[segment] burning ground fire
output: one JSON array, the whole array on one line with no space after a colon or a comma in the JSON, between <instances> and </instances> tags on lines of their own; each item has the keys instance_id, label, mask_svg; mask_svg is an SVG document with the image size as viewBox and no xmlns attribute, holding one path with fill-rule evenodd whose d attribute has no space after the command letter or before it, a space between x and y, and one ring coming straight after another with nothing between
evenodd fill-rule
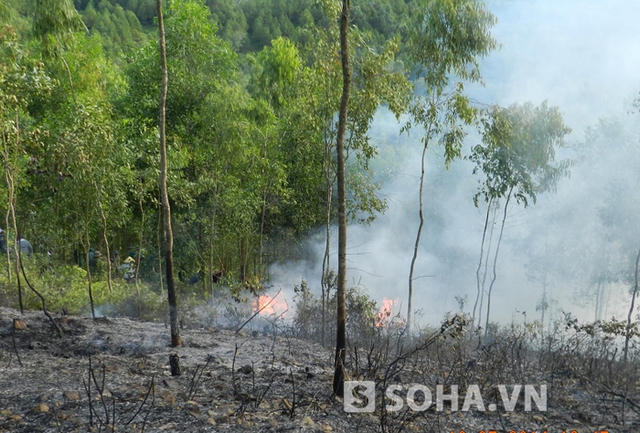
<instances>
[{"instance_id":1,"label":"burning ground fire","mask_svg":"<svg viewBox=\"0 0 640 433\"><path fill-rule=\"evenodd\" d=\"M290 307L283 294L279 292L274 295L264 294L254 299L252 304L253 312L264 317L285 317L291 312ZM397 319L400 309L400 299L385 299L382 300L382 305L376 315L375 320L375 326L380 328L389 326L394 319Z\"/></svg>"},{"instance_id":2,"label":"burning ground fire","mask_svg":"<svg viewBox=\"0 0 640 433\"><path fill-rule=\"evenodd\" d=\"M262 316L285 316L289 310L289 306L284 297L280 292L279 292L274 295L265 294L258 297L253 301L253 311L258 313Z\"/></svg>"},{"instance_id":3,"label":"burning ground fire","mask_svg":"<svg viewBox=\"0 0 640 433\"><path fill-rule=\"evenodd\" d=\"M399 299L386 299L386 298L382 300L382 305L376 315L376 327L385 327L389 325L392 320L399 312L400 303Z\"/></svg>"}]
</instances>

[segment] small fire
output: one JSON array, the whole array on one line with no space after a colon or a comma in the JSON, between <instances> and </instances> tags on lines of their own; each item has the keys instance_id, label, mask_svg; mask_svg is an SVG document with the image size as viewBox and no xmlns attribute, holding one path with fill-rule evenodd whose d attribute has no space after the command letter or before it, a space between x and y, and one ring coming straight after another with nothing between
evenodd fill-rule
<instances>
[{"instance_id":1,"label":"small fire","mask_svg":"<svg viewBox=\"0 0 640 433\"><path fill-rule=\"evenodd\" d=\"M274 297L268 294L264 294L256 298L253 302L253 306L254 312L259 312L259 315L264 316L280 316L285 314L289 309L289 305L281 294L276 294Z\"/></svg>"},{"instance_id":2,"label":"small fire","mask_svg":"<svg viewBox=\"0 0 640 433\"><path fill-rule=\"evenodd\" d=\"M376 315L376 319L375 327L385 327L389 325L394 316L398 311L400 303L399 299L386 299L386 298L382 300L382 305Z\"/></svg>"}]
</instances>

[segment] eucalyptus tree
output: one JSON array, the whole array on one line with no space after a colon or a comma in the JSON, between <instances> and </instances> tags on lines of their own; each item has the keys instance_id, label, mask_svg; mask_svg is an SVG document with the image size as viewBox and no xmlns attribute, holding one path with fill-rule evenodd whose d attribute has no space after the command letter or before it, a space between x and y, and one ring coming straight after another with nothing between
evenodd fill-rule
<instances>
[{"instance_id":1,"label":"eucalyptus tree","mask_svg":"<svg viewBox=\"0 0 640 433\"><path fill-rule=\"evenodd\" d=\"M345 166L345 142L351 81L351 69L349 53L349 44L348 37L350 0L342 0L342 12L340 16L340 47L343 85L339 113L336 148L337 167L338 207L338 275L336 296L337 300L337 326L335 362L335 370L333 380L333 393L341 397L344 395L346 336L346 263L347 225Z\"/></svg>"},{"instance_id":2,"label":"eucalyptus tree","mask_svg":"<svg viewBox=\"0 0 640 433\"><path fill-rule=\"evenodd\" d=\"M281 144L278 151L286 168L286 183L274 222L300 236L321 224L325 227L325 253L323 258L322 297L322 309L324 313L329 296L328 274L330 265L331 227L336 221L337 198L335 193L337 182L336 146L343 75L337 42L340 36L339 18L341 11L338 3L325 1L318 4L330 19L322 25L311 25L305 29L309 36L309 43L298 47L285 38L276 39L257 56L249 89L253 96L267 101L278 117L278 139ZM376 196L378 186L373 182L369 162L376 154L376 148L370 142L367 134L375 112L381 104L386 103L398 115L405 107L410 86L407 80L394 66L394 57L399 48L397 41L391 41L381 49L375 51L368 43L369 34L350 28L351 63L354 71L350 95L351 102L346 121L345 146L346 217L348 221L371 222L377 213L385 209L385 202Z\"/></svg>"},{"instance_id":3,"label":"eucalyptus tree","mask_svg":"<svg viewBox=\"0 0 640 433\"><path fill-rule=\"evenodd\" d=\"M29 52L27 48L20 43L14 29L8 25L2 28L5 33L0 41L0 150L3 159L5 188L0 188L3 204L2 208L6 209L4 238L8 243L12 238L14 251L17 251L19 224L17 215L18 197L28 185L29 160L27 156L31 149L41 147L43 135L29 111L29 107L34 101L47 96L51 90L52 80L45 72L43 64ZM23 307L18 257L14 263L14 267L18 291L18 301L21 311ZM12 270L11 255L6 254L8 279L12 283Z\"/></svg>"},{"instance_id":4,"label":"eucalyptus tree","mask_svg":"<svg viewBox=\"0 0 640 433\"><path fill-rule=\"evenodd\" d=\"M638 276L640 264L640 250L636 257L635 263L634 276L634 282L632 291L631 296L631 301L627 318L625 333L625 342L623 352L623 362L626 363L628 357L629 343L633 333L632 330L632 325L634 317L635 309L635 302L637 294L638 294L639 286Z\"/></svg>"},{"instance_id":5,"label":"eucalyptus tree","mask_svg":"<svg viewBox=\"0 0 640 433\"><path fill-rule=\"evenodd\" d=\"M42 51L47 55L57 56L73 43L74 33L86 30L81 18L74 6L72 1L68 0L38 0L34 2L35 7L33 18L33 34L41 43Z\"/></svg>"},{"instance_id":6,"label":"eucalyptus tree","mask_svg":"<svg viewBox=\"0 0 640 433\"><path fill-rule=\"evenodd\" d=\"M78 44L58 56L66 66L62 69L58 60L49 65L52 76L59 77L48 99L37 101L32 107L46 133L43 145L30 150L29 226L38 233L40 242L58 258L82 245L87 273L90 303L92 280L88 257L90 249L100 245L106 246L109 257L109 241L113 230L123 225L128 214L125 197L130 183L129 179L131 155L115 135L116 122L110 101L111 92L118 84L119 78L116 68L103 56L100 38L77 35ZM102 70L102 75L94 74L94 70ZM110 288L110 272L107 282Z\"/></svg>"},{"instance_id":7,"label":"eucalyptus tree","mask_svg":"<svg viewBox=\"0 0 640 433\"><path fill-rule=\"evenodd\" d=\"M168 171L166 133L166 112L168 85L168 74L167 57L162 0L157 0L158 41L160 57L161 85L160 90L158 123L159 135L160 159L159 182L163 214L164 228L164 249L170 319L171 347L182 346L178 323L178 309L176 292L174 284L173 261L173 236L171 214L171 207L167 187L167 175Z\"/></svg>"},{"instance_id":8,"label":"eucalyptus tree","mask_svg":"<svg viewBox=\"0 0 640 433\"><path fill-rule=\"evenodd\" d=\"M442 145L447 167L456 158L460 157L466 127L477 121L478 109L474 107L465 92L465 82L481 82L479 59L492 51L498 45L489 32L496 20L479 0L417 0L412 6L407 52L409 56L416 64L416 95L409 109L411 119L405 129L417 126L423 129L422 144L421 171L419 183L419 222L409 271L407 313L407 329L411 329L414 275L424 222L424 188L426 152L430 145L437 143Z\"/></svg>"},{"instance_id":9,"label":"eucalyptus tree","mask_svg":"<svg viewBox=\"0 0 640 433\"><path fill-rule=\"evenodd\" d=\"M271 154L268 149L274 142L270 109L252 101L242 86L236 56L229 44L216 36L217 27L209 21L209 11L200 1L172 1L167 13L166 24L167 69L171 83L167 91L166 134L169 158L168 171L168 190L172 206L176 247L181 252L176 257L176 268L188 273L202 271L207 274L205 281L209 285L216 263L232 271L240 280L247 276L250 259L257 237L254 229L256 217L265 208L280 168L270 169ZM138 170L146 170L157 165L157 152L149 146L149 132L154 131L154 121L158 103L155 97L160 88L159 66L155 46L148 45L143 47L127 70L129 90L121 105L124 113L135 125L131 130L131 143L144 158L139 159Z\"/></svg>"},{"instance_id":10,"label":"eucalyptus tree","mask_svg":"<svg viewBox=\"0 0 640 433\"><path fill-rule=\"evenodd\" d=\"M253 131L257 140L261 145L259 170L260 174L258 180L261 192L261 204L259 230L258 268L260 273L264 271L263 264L265 250L264 245L268 231L277 223L277 219L283 205L288 201L290 189L286 186L286 170L280 125L283 115L292 99L293 91L302 69L302 63L299 52L292 42L285 38L279 38L272 41L272 47L266 47L256 57L248 88L254 99Z\"/></svg>"},{"instance_id":11,"label":"eucalyptus tree","mask_svg":"<svg viewBox=\"0 0 640 433\"><path fill-rule=\"evenodd\" d=\"M36 242L57 257L68 257L67 253L76 249L79 242L85 246L85 262L91 239L101 236L107 248L110 231L126 213L120 205L123 191L127 184L124 174L126 154L119 149L113 135L114 121L108 99L118 79L114 66L104 59L99 38L88 38L80 32L84 27L72 4L66 1L51 2L45 0L36 2L33 11L33 34L40 44L31 46L40 49L42 60L29 67L29 73L25 74L23 69L19 80L25 88L22 93L27 102L25 106L29 121L20 123L38 134L39 139L20 148L12 147L20 156L24 180L7 171L14 185L29 184L22 192L24 204L17 206L21 229L28 227ZM47 78L46 93L41 91L43 83L35 79L37 71L46 71ZM90 305L92 300L90 274L88 273ZM29 136L25 127L23 137Z\"/></svg>"},{"instance_id":12,"label":"eucalyptus tree","mask_svg":"<svg viewBox=\"0 0 640 433\"><path fill-rule=\"evenodd\" d=\"M478 191L474 197L474 203L477 207L480 197L487 203L486 215L478 269L476 274L477 280L477 297L473 312L474 320L479 298L486 292L487 303L485 333L488 329L491 307L491 295L497 276L497 263L509 209L513 202L521 204L526 208L531 202L535 204L538 194L548 191L554 190L559 179L568 174L569 160L555 161L556 149L565 146L565 136L571 131L563 122L561 113L557 107L549 107L546 102L537 107L530 103L512 105L507 108L495 106L488 109L484 118L483 144L475 145L469 159L475 163L474 173L482 172L485 176ZM488 289L485 289L487 266L483 277L480 270L484 254L484 246L490 212L499 207L503 208L499 233L493 251L491 280Z\"/></svg>"}]
</instances>

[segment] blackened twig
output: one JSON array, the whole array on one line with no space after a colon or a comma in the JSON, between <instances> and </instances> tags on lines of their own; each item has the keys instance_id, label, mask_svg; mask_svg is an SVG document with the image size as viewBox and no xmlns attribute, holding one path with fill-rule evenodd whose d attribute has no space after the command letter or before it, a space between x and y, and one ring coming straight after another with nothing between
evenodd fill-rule
<instances>
[{"instance_id":1,"label":"blackened twig","mask_svg":"<svg viewBox=\"0 0 640 433\"><path fill-rule=\"evenodd\" d=\"M20 267L24 278L28 286L41 300L43 313L47 316L55 328L59 336L63 336L63 332L59 325L57 324L49 313L46 307L46 301L44 297L33 287L27 278L23 263L21 259L21 254L18 249Z\"/></svg>"}]
</instances>

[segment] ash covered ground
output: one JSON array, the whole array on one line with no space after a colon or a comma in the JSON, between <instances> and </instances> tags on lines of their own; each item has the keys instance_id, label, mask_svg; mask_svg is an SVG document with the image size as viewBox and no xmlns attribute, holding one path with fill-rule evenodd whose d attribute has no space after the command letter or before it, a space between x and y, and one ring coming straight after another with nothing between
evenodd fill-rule
<instances>
[{"instance_id":1,"label":"ash covered ground","mask_svg":"<svg viewBox=\"0 0 640 433\"><path fill-rule=\"evenodd\" d=\"M588 382L566 357L550 366L534 354L523 355L485 348L469 352L473 357L464 357L443 339L418 355L408 350L387 358L388 364L373 368L372 363L384 359L376 349L368 349L360 360L349 369L353 379L374 379L380 384L396 380L406 384L423 378L428 385L458 383L462 392L469 383L489 384L502 379L494 376L520 369L521 380L548 384L548 411L525 412L520 405L513 411L436 411L433 407L421 412L403 411L349 414L344 411L343 400L332 395L333 351L315 343L289 337L282 333L266 333L249 329L240 331L204 327L181 329L184 347L170 348L169 328L162 322L144 322L127 318L92 318L51 314L63 333L60 337L50 320L40 311L21 312L0 307L0 432L162 432L169 431L202 432L231 431L264 432L300 431L321 432L385 431L470 432L493 429L497 431L563 431L590 432L606 429L611 432L639 432L634 405L636 383L626 391L625 398L615 396L618 391L600 389L605 385ZM173 353L179 356L182 374L171 377L169 359ZM518 366L502 367L500 362L518 362ZM388 368L391 363L402 368Z\"/></svg>"}]
</instances>

